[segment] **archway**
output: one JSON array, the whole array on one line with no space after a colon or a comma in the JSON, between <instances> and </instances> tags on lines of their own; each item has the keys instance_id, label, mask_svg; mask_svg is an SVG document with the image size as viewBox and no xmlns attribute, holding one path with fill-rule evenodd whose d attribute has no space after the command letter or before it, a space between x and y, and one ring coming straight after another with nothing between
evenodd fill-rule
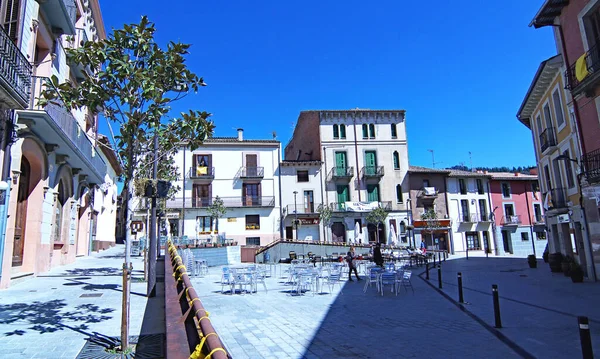
<instances>
[{"instance_id":1,"label":"archway","mask_svg":"<svg viewBox=\"0 0 600 359\"><path fill-rule=\"evenodd\" d=\"M79 184L78 197L78 201L79 205L78 216L76 247L76 255L79 256L88 254L91 248L89 231L90 227L91 213L91 197L87 182L82 182Z\"/></svg>"},{"instance_id":2,"label":"archway","mask_svg":"<svg viewBox=\"0 0 600 359\"><path fill-rule=\"evenodd\" d=\"M65 245L70 243L68 241L70 232L69 223L76 220L71 217L76 217L76 213L72 213L71 204L69 200L73 197L73 181L70 167L64 164L58 171L55 184L55 189L57 193L56 201L54 209L54 224L53 233L54 243L59 244L61 243Z\"/></svg>"},{"instance_id":3,"label":"archway","mask_svg":"<svg viewBox=\"0 0 600 359\"><path fill-rule=\"evenodd\" d=\"M12 264L13 267L20 266L23 264L24 245L27 219L27 214L28 200L31 193L30 183L31 175L31 166L28 160L24 157L22 157L21 162L19 183L18 186L16 212Z\"/></svg>"},{"instance_id":4,"label":"archway","mask_svg":"<svg viewBox=\"0 0 600 359\"><path fill-rule=\"evenodd\" d=\"M332 233L332 241L335 242L345 242L346 240L346 234L345 225L341 222L334 222L331 227Z\"/></svg>"},{"instance_id":5,"label":"archway","mask_svg":"<svg viewBox=\"0 0 600 359\"><path fill-rule=\"evenodd\" d=\"M377 242L377 235L376 230L377 226L373 223L369 223L368 222L367 227L369 242ZM385 234L385 226L381 223L378 225L379 229L379 243L385 244L387 242L387 238Z\"/></svg>"}]
</instances>

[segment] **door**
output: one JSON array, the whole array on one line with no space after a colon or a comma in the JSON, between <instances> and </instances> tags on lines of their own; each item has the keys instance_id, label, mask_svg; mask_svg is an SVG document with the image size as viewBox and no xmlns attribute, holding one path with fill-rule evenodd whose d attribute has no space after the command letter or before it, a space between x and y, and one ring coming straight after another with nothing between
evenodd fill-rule
<instances>
[{"instance_id":1,"label":"door","mask_svg":"<svg viewBox=\"0 0 600 359\"><path fill-rule=\"evenodd\" d=\"M293 226L286 226L286 239L293 239L294 237L293 230Z\"/></svg>"},{"instance_id":2,"label":"door","mask_svg":"<svg viewBox=\"0 0 600 359\"><path fill-rule=\"evenodd\" d=\"M483 231L482 234L483 242L485 253L491 253L490 243L489 240L489 236L488 231Z\"/></svg>"},{"instance_id":3,"label":"door","mask_svg":"<svg viewBox=\"0 0 600 359\"><path fill-rule=\"evenodd\" d=\"M348 186L337 186L337 193L338 209L344 209L345 207L345 202L349 201L349 191Z\"/></svg>"},{"instance_id":4,"label":"door","mask_svg":"<svg viewBox=\"0 0 600 359\"><path fill-rule=\"evenodd\" d=\"M367 194L368 194L367 198L369 202L379 202L379 186L377 185L367 185Z\"/></svg>"},{"instance_id":5,"label":"door","mask_svg":"<svg viewBox=\"0 0 600 359\"><path fill-rule=\"evenodd\" d=\"M365 174L371 176L375 175L377 170L376 155L375 151L366 151L365 154Z\"/></svg>"},{"instance_id":6,"label":"door","mask_svg":"<svg viewBox=\"0 0 600 359\"><path fill-rule=\"evenodd\" d=\"M479 239L478 232L466 232L466 234L467 246L468 250L479 250L481 249Z\"/></svg>"},{"instance_id":7,"label":"door","mask_svg":"<svg viewBox=\"0 0 600 359\"><path fill-rule=\"evenodd\" d=\"M252 177L257 177L258 175L258 166L257 155L255 154L246 154L246 166L247 176Z\"/></svg>"},{"instance_id":8,"label":"door","mask_svg":"<svg viewBox=\"0 0 600 359\"><path fill-rule=\"evenodd\" d=\"M461 217L465 223L470 221L469 216L469 207L468 200L461 200Z\"/></svg>"},{"instance_id":9,"label":"door","mask_svg":"<svg viewBox=\"0 0 600 359\"><path fill-rule=\"evenodd\" d=\"M242 201L244 206L251 206L260 205L260 189L259 184L243 184L243 197Z\"/></svg>"},{"instance_id":10,"label":"door","mask_svg":"<svg viewBox=\"0 0 600 359\"><path fill-rule=\"evenodd\" d=\"M504 252L512 254L510 234L508 231L503 230L502 232L501 230L503 243Z\"/></svg>"},{"instance_id":11,"label":"door","mask_svg":"<svg viewBox=\"0 0 600 359\"><path fill-rule=\"evenodd\" d=\"M29 192L30 170L30 165L26 158L22 156L20 180L18 188L16 213L14 242L12 262L13 267L22 265L23 261L24 244L27 215L27 207Z\"/></svg>"},{"instance_id":12,"label":"door","mask_svg":"<svg viewBox=\"0 0 600 359\"><path fill-rule=\"evenodd\" d=\"M332 232L332 236L333 242L345 242L346 237L345 228L344 224L340 222L334 222L331 227Z\"/></svg>"},{"instance_id":13,"label":"door","mask_svg":"<svg viewBox=\"0 0 600 359\"><path fill-rule=\"evenodd\" d=\"M193 207L206 207L210 205L210 185L206 185L194 184L193 187Z\"/></svg>"},{"instance_id":14,"label":"door","mask_svg":"<svg viewBox=\"0 0 600 359\"><path fill-rule=\"evenodd\" d=\"M346 152L336 152L335 155L335 161L336 171L335 171L337 176L345 176L346 174L347 161L346 158Z\"/></svg>"},{"instance_id":15,"label":"door","mask_svg":"<svg viewBox=\"0 0 600 359\"><path fill-rule=\"evenodd\" d=\"M304 191L304 213L313 213L315 212L314 205L314 198L313 191Z\"/></svg>"}]
</instances>

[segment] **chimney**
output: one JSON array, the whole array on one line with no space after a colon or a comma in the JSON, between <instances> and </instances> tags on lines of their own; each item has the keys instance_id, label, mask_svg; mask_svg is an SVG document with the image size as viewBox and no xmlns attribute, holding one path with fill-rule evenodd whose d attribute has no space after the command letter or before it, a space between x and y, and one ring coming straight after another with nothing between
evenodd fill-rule
<instances>
[{"instance_id":1,"label":"chimney","mask_svg":"<svg viewBox=\"0 0 600 359\"><path fill-rule=\"evenodd\" d=\"M488 174L488 171L486 170L483 171L484 174Z\"/></svg>"},{"instance_id":2,"label":"chimney","mask_svg":"<svg viewBox=\"0 0 600 359\"><path fill-rule=\"evenodd\" d=\"M536 176L538 175L538 171L537 168L531 168L530 171L530 175L536 175Z\"/></svg>"},{"instance_id":3,"label":"chimney","mask_svg":"<svg viewBox=\"0 0 600 359\"><path fill-rule=\"evenodd\" d=\"M243 128L239 128L237 129L238 135L238 141L243 141Z\"/></svg>"},{"instance_id":4,"label":"chimney","mask_svg":"<svg viewBox=\"0 0 600 359\"><path fill-rule=\"evenodd\" d=\"M520 174L519 172L515 172L514 175L518 177Z\"/></svg>"}]
</instances>

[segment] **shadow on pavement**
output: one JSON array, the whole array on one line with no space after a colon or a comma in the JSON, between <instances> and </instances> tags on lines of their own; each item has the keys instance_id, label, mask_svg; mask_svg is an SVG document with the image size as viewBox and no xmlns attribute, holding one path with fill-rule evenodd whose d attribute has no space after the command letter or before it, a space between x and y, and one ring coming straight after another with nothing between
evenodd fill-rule
<instances>
[{"instance_id":1,"label":"shadow on pavement","mask_svg":"<svg viewBox=\"0 0 600 359\"><path fill-rule=\"evenodd\" d=\"M144 313L140 334L140 340L137 344L135 354L135 358L163 358L165 350L165 303L164 262L159 260L157 263L157 273L156 296L148 298Z\"/></svg>"}]
</instances>

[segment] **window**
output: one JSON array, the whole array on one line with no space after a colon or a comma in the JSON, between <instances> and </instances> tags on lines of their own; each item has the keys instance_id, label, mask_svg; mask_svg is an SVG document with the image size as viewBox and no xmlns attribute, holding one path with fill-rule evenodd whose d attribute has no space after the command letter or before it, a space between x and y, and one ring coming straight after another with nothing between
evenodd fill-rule
<instances>
[{"instance_id":1,"label":"window","mask_svg":"<svg viewBox=\"0 0 600 359\"><path fill-rule=\"evenodd\" d=\"M342 139L346 139L346 126L344 124L340 124L339 127L340 138Z\"/></svg>"},{"instance_id":2,"label":"window","mask_svg":"<svg viewBox=\"0 0 600 359\"><path fill-rule=\"evenodd\" d=\"M399 153L396 151L394 151L393 154L393 162L394 168L395 170L399 170L400 168Z\"/></svg>"},{"instance_id":3,"label":"window","mask_svg":"<svg viewBox=\"0 0 600 359\"><path fill-rule=\"evenodd\" d=\"M575 187L575 181L573 175L573 171L572 164L571 160L568 159L564 161L565 165L565 166L568 188L572 188ZM567 157L565 158L570 158L569 150L564 150L563 155Z\"/></svg>"},{"instance_id":4,"label":"window","mask_svg":"<svg viewBox=\"0 0 600 359\"><path fill-rule=\"evenodd\" d=\"M477 190L478 194L484 194L484 190L483 181L481 179L477 179L476 182L477 186Z\"/></svg>"},{"instance_id":5,"label":"window","mask_svg":"<svg viewBox=\"0 0 600 359\"><path fill-rule=\"evenodd\" d=\"M213 229L212 225L213 221L212 217L208 216L197 216L196 225L196 229L199 234L206 234L211 233Z\"/></svg>"},{"instance_id":6,"label":"window","mask_svg":"<svg viewBox=\"0 0 600 359\"><path fill-rule=\"evenodd\" d=\"M541 205L537 203L535 203L534 206L534 221L535 223L539 223L543 222L543 219L541 209Z\"/></svg>"},{"instance_id":7,"label":"window","mask_svg":"<svg viewBox=\"0 0 600 359\"><path fill-rule=\"evenodd\" d=\"M565 122L564 118L564 114L562 106L561 98L558 89L553 92L553 100L554 106L557 122L557 126L562 126Z\"/></svg>"},{"instance_id":8,"label":"window","mask_svg":"<svg viewBox=\"0 0 600 359\"><path fill-rule=\"evenodd\" d=\"M309 182L309 179L308 170L297 170L297 182Z\"/></svg>"},{"instance_id":9,"label":"window","mask_svg":"<svg viewBox=\"0 0 600 359\"><path fill-rule=\"evenodd\" d=\"M469 209L469 205L468 200L461 200L461 218L463 222L470 222Z\"/></svg>"},{"instance_id":10,"label":"window","mask_svg":"<svg viewBox=\"0 0 600 359\"><path fill-rule=\"evenodd\" d=\"M402 189L401 185L397 185L396 187L396 191L397 203L402 203L403 201L403 196Z\"/></svg>"},{"instance_id":11,"label":"window","mask_svg":"<svg viewBox=\"0 0 600 359\"><path fill-rule=\"evenodd\" d=\"M369 138L374 139L375 139L375 125L373 124L369 124Z\"/></svg>"},{"instance_id":12,"label":"window","mask_svg":"<svg viewBox=\"0 0 600 359\"><path fill-rule=\"evenodd\" d=\"M245 217L246 229L249 230L260 229L260 216L258 215L246 215Z\"/></svg>"},{"instance_id":13,"label":"window","mask_svg":"<svg viewBox=\"0 0 600 359\"><path fill-rule=\"evenodd\" d=\"M479 202L479 209L481 216L481 220L484 221L488 221L487 208L486 200L485 199L481 199L477 202Z\"/></svg>"},{"instance_id":14,"label":"window","mask_svg":"<svg viewBox=\"0 0 600 359\"><path fill-rule=\"evenodd\" d=\"M339 128L338 124L334 124L333 127L333 138L335 139L339 139Z\"/></svg>"},{"instance_id":15,"label":"window","mask_svg":"<svg viewBox=\"0 0 600 359\"><path fill-rule=\"evenodd\" d=\"M397 137L397 128L396 124L391 124L391 137L394 139L398 138Z\"/></svg>"},{"instance_id":16,"label":"window","mask_svg":"<svg viewBox=\"0 0 600 359\"><path fill-rule=\"evenodd\" d=\"M261 191L260 184L256 184L244 183L242 186L242 206L261 206Z\"/></svg>"},{"instance_id":17,"label":"window","mask_svg":"<svg viewBox=\"0 0 600 359\"><path fill-rule=\"evenodd\" d=\"M514 210L514 208L512 204L505 204L504 207L506 219L513 219L510 217L513 217L515 215Z\"/></svg>"},{"instance_id":18,"label":"window","mask_svg":"<svg viewBox=\"0 0 600 359\"><path fill-rule=\"evenodd\" d=\"M260 237L246 237L246 245L249 246L260 246Z\"/></svg>"},{"instance_id":19,"label":"window","mask_svg":"<svg viewBox=\"0 0 600 359\"><path fill-rule=\"evenodd\" d=\"M480 250L481 248L479 236L479 232L466 232L466 238L467 246L468 250Z\"/></svg>"},{"instance_id":20,"label":"window","mask_svg":"<svg viewBox=\"0 0 600 359\"><path fill-rule=\"evenodd\" d=\"M367 200L370 202L379 202L380 198L379 197L379 186L377 185L367 185Z\"/></svg>"},{"instance_id":21,"label":"window","mask_svg":"<svg viewBox=\"0 0 600 359\"><path fill-rule=\"evenodd\" d=\"M313 213L315 212L314 203L314 195L312 190L306 190L305 189L303 199L304 197L304 213Z\"/></svg>"},{"instance_id":22,"label":"window","mask_svg":"<svg viewBox=\"0 0 600 359\"><path fill-rule=\"evenodd\" d=\"M20 0L9 0L7 1L0 1L0 9L2 9L2 3L6 3L5 8L5 14L0 13L0 24L8 35L12 42L16 44L18 43L18 30L19 26Z\"/></svg>"},{"instance_id":23,"label":"window","mask_svg":"<svg viewBox=\"0 0 600 359\"><path fill-rule=\"evenodd\" d=\"M211 205L211 184L193 184L192 191L192 207L196 208L207 207Z\"/></svg>"},{"instance_id":24,"label":"window","mask_svg":"<svg viewBox=\"0 0 600 359\"><path fill-rule=\"evenodd\" d=\"M368 139L368 126L367 124L363 124L362 127L362 133L363 139Z\"/></svg>"},{"instance_id":25,"label":"window","mask_svg":"<svg viewBox=\"0 0 600 359\"><path fill-rule=\"evenodd\" d=\"M546 123L546 129L553 127L553 124L550 109L548 104L547 103L544 107L544 115Z\"/></svg>"},{"instance_id":26,"label":"window","mask_svg":"<svg viewBox=\"0 0 600 359\"><path fill-rule=\"evenodd\" d=\"M463 194L467 194L467 190L465 180L463 179L459 179L459 185L460 193Z\"/></svg>"},{"instance_id":27,"label":"window","mask_svg":"<svg viewBox=\"0 0 600 359\"><path fill-rule=\"evenodd\" d=\"M551 178L550 175L549 167L550 166L546 165L544 167L544 175L546 183L546 191L550 191L552 188Z\"/></svg>"},{"instance_id":28,"label":"window","mask_svg":"<svg viewBox=\"0 0 600 359\"><path fill-rule=\"evenodd\" d=\"M511 191L510 184L505 182L501 184L502 194L503 198L510 198L511 196Z\"/></svg>"},{"instance_id":29,"label":"window","mask_svg":"<svg viewBox=\"0 0 600 359\"><path fill-rule=\"evenodd\" d=\"M536 239L539 240L546 240L546 232L541 231L539 232L535 232L536 236Z\"/></svg>"},{"instance_id":30,"label":"window","mask_svg":"<svg viewBox=\"0 0 600 359\"><path fill-rule=\"evenodd\" d=\"M406 233L406 226L404 221L401 221L400 224L400 229L399 233L402 234Z\"/></svg>"},{"instance_id":31,"label":"window","mask_svg":"<svg viewBox=\"0 0 600 359\"><path fill-rule=\"evenodd\" d=\"M527 232L521 232L521 240L524 241L528 241L529 239L529 233Z\"/></svg>"},{"instance_id":32,"label":"window","mask_svg":"<svg viewBox=\"0 0 600 359\"><path fill-rule=\"evenodd\" d=\"M531 189L533 193L534 191L534 194L540 191L539 184L539 183L535 181L531 183Z\"/></svg>"},{"instance_id":33,"label":"window","mask_svg":"<svg viewBox=\"0 0 600 359\"><path fill-rule=\"evenodd\" d=\"M538 114L537 118L536 119L538 133L538 137L543 131L543 130L541 118L541 114Z\"/></svg>"},{"instance_id":34,"label":"window","mask_svg":"<svg viewBox=\"0 0 600 359\"><path fill-rule=\"evenodd\" d=\"M59 67L61 62L62 50L62 46L60 42L60 37L59 37L54 40L53 49L52 53L55 55L52 61L52 65L55 69L59 70Z\"/></svg>"},{"instance_id":35,"label":"window","mask_svg":"<svg viewBox=\"0 0 600 359\"><path fill-rule=\"evenodd\" d=\"M193 169L190 177L199 177L212 175L212 160L211 155L205 154L194 154L192 160Z\"/></svg>"},{"instance_id":36,"label":"window","mask_svg":"<svg viewBox=\"0 0 600 359\"><path fill-rule=\"evenodd\" d=\"M430 184L428 179L424 179L423 182L423 188L425 188L430 187Z\"/></svg>"},{"instance_id":37,"label":"window","mask_svg":"<svg viewBox=\"0 0 600 359\"><path fill-rule=\"evenodd\" d=\"M584 17L584 22L586 26L586 32L588 39L589 47L591 48L597 43L600 38L600 9L597 9Z\"/></svg>"}]
</instances>

